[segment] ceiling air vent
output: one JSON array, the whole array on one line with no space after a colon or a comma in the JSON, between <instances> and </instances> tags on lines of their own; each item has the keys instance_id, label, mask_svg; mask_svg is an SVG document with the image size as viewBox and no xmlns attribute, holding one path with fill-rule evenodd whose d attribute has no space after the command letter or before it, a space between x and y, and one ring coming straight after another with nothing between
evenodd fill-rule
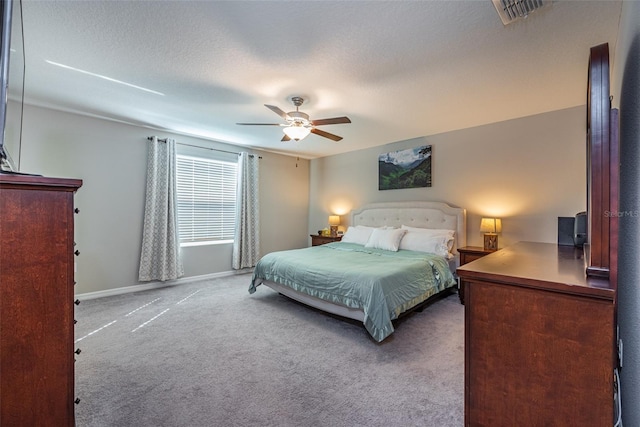
<instances>
[{"instance_id":1,"label":"ceiling air vent","mask_svg":"<svg viewBox=\"0 0 640 427\"><path fill-rule=\"evenodd\" d=\"M519 19L527 18L529 14L539 9L551 4L551 0L492 0L493 3L504 25L507 25Z\"/></svg>"}]
</instances>

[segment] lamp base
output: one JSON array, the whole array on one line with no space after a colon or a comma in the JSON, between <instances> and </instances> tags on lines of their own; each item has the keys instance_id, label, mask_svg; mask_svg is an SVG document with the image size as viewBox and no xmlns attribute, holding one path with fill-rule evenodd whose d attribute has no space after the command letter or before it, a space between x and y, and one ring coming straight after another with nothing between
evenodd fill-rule
<instances>
[{"instance_id":1,"label":"lamp base","mask_svg":"<svg viewBox=\"0 0 640 427\"><path fill-rule=\"evenodd\" d=\"M330 233L331 237L337 237L337 232L338 226L330 226Z\"/></svg>"},{"instance_id":2,"label":"lamp base","mask_svg":"<svg viewBox=\"0 0 640 427\"><path fill-rule=\"evenodd\" d=\"M498 248L498 238L497 234L493 233L487 233L485 234L484 235L484 250L487 251L496 251Z\"/></svg>"}]
</instances>

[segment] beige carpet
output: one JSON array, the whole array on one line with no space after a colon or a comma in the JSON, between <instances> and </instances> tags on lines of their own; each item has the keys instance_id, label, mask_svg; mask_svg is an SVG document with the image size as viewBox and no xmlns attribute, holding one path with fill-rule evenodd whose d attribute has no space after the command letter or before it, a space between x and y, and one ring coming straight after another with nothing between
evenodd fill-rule
<instances>
[{"instance_id":1,"label":"beige carpet","mask_svg":"<svg viewBox=\"0 0 640 427\"><path fill-rule=\"evenodd\" d=\"M248 294L250 275L232 277L82 302L76 309L76 346L83 350L76 358L76 395L82 400L76 408L77 426L463 426L464 356L464 309L455 295L436 301L422 312L416 312L396 323L396 332L382 343L373 341L361 324L328 315L292 301L261 285L253 296Z\"/></svg>"}]
</instances>

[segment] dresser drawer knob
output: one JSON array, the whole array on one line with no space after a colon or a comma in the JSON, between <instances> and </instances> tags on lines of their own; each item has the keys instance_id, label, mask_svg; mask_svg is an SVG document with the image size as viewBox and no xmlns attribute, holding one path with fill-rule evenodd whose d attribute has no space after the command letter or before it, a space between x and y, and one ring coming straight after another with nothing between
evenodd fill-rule
<instances>
[{"instance_id":1,"label":"dresser drawer knob","mask_svg":"<svg viewBox=\"0 0 640 427\"><path fill-rule=\"evenodd\" d=\"M77 305L81 304L80 303L80 300L78 299L77 299L73 302Z\"/></svg>"},{"instance_id":2,"label":"dresser drawer knob","mask_svg":"<svg viewBox=\"0 0 640 427\"><path fill-rule=\"evenodd\" d=\"M74 353L78 355L81 353L81 348L80 350L79 348L75 350Z\"/></svg>"}]
</instances>

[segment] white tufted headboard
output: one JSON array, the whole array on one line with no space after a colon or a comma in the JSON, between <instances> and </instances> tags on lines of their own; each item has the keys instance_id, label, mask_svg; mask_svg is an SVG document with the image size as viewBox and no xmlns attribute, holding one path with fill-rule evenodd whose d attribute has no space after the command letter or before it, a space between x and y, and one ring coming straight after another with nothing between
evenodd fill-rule
<instances>
[{"instance_id":1,"label":"white tufted headboard","mask_svg":"<svg viewBox=\"0 0 640 427\"><path fill-rule=\"evenodd\" d=\"M466 232L466 209L456 208L440 202L415 201L417 202L384 202L367 204L351 212L351 226L361 225L374 227L387 226L399 227L403 225L414 227L437 229L448 229L456 231L456 237L452 253L457 256L456 248L466 246L467 239Z\"/></svg>"}]
</instances>

